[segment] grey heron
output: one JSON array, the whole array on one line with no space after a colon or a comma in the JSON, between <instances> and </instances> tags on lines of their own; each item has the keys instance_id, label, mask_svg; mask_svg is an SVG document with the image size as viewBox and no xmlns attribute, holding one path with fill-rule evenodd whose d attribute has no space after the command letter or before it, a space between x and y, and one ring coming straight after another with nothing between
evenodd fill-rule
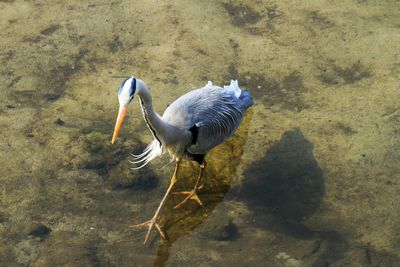
<instances>
[{"instance_id":1,"label":"grey heron","mask_svg":"<svg viewBox=\"0 0 400 267\"><path fill-rule=\"evenodd\" d=\"M189 200L193 200L203 206L202 202L196 192L201 188L200 183L206 164L205 156L211 149L220 144L233 134L239 126L247 109L254 104L248 91L240 88L236 80L232 80L229 86L220 87L214 85L209 81L204 87L190 91L177 99L167 108L162 116L158 115L153 109L151 93L145 82L133 76L123 81L118 92L119 110L112 139L112 144L116 140L127 111L129 104L137 93L139 98L144 119L154 138L154 139L140 155L133 155L136 168L141 168L156 157L160 156L167 151L176 165L169 186L154 215L150 220L131 227L149 227L144 242L148 240L151 230L155 227L162 238L166 238L157 221L158 217L162 207L177 180L179 167L182 159L192 160L198 162L200 167L199 173L194 188L190 191L176 192L187 196L173 208L179 208Z\"/></svg>"}]
</instances>

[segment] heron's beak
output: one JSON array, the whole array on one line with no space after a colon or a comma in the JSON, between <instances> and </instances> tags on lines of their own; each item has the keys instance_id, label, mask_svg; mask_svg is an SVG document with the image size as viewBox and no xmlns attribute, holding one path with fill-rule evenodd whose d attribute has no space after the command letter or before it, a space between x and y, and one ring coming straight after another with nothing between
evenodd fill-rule
<instances>
[{"instance_id":1,"label":"heron's beak","mask_svg":"<svg viewBox=\"0 0 400 267\"><path fill-rule=\"evenodd\" d=\"M113 144L117 138L119 132L122 124L126 115L127 111L127 106L120 106L117 119L111 143Z\"/></svg>"}]
</instances>

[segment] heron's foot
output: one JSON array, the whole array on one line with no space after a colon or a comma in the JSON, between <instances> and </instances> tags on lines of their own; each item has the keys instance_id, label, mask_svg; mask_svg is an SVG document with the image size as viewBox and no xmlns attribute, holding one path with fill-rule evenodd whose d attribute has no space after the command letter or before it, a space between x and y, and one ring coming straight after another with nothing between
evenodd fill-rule
<instances>
[{"instance_id":1,"label":"heron's foot","mask_svg":"<svg viewBox=\"0 0 400 267\"><path fill-rule=\"evenodd\" d=\"M150 235L151 230L155 227L162 238L165 239L165 236L158 223L157 224L156 216L151 219L150 220L143 223L138 224L134 225L130 225L129 227L134 228L143 228L148 227L148 229L144 242L145 245Z\"/></svg>"},{"instance_id":2,"label":"heron's foot","mask_svg":"<svg viewBox=\"0 0 400 267\"><path fill-rule=\"evenodd\" d=\"M202 186L196 188L191 191L174 192L173 194L187 195L187 197L173 208L175 209L179 208L189 200L193 200L197 202L200 206L204 207L203 203L202 202L198 196L197 194L197 190L202 188Z\"/></svg>"}]
</instances>

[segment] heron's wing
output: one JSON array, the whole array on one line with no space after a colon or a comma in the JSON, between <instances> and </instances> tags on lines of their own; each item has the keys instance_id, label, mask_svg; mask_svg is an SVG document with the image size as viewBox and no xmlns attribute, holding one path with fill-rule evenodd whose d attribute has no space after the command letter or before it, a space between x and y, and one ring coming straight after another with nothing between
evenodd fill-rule
<instances>
[{"instance_id":1,"label":"heron's wing","mask_svg":"<svg viewBox=\"0 0 400 267\"><path fill-rule=\"evenodd\" d=\"M207 108L198 112L198 121L194 124L198 129L198 133L197 142L192 145L189 149L191 153L205 153L212 148L221 143L234 133L240 124L243 118L243 113L237 106L237 102L228 95L223 95L215 100L207 103Z\"/></svg>"},{"instance_id":2,"label":"heron's wing","mask_svg":"<svg viewBox=\"0 0 400 267\"><path fill-rule=\"evenodd\" d=\"M244 113L247 108L241 96L245 91L238 92L238 91L218 87L208 84L207 86L190 92L178 99L168 107L162 118L174 125L184 129L192 129L197 131L197 139L195 143L191 144L188 148L189 152L194 153L205 153L212 148L222 142L234 133L240 124Z\"/></svg>"}]
</instances>

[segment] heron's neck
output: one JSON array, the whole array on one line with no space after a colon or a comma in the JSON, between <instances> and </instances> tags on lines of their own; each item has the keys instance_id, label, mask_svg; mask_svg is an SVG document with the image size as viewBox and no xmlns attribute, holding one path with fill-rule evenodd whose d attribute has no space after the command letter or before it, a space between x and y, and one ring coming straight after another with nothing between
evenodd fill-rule
<instances>
[{"instance_id":1,"label":"heron's neck","mask_svg":"<svg viewBox=\"0 0 400 267\"><path fill-rule=\"evenodd\" d=\"M168 131L171 126L166 122L153 110L152 99L150 92L146 87L141 87L137 92L140 99L141 109L142 107L143 116L146 122L154 137L162 144L163 139L168 135Z\"/></svg>"}]
</instances>

